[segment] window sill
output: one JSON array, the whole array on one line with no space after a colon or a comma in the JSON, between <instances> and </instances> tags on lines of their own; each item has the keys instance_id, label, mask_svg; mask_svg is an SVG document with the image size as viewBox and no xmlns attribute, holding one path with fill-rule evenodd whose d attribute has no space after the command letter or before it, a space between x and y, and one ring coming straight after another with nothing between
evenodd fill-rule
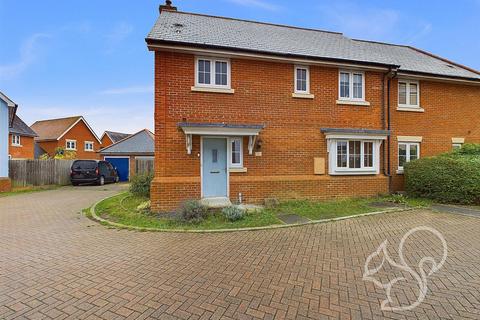
<instances>
[{"instance_id":1,"label":"window sill","mask_svg":"<svg viewBox=\"0 0 480 320\"><path fill-rule=\"evenodd\" d=\"M94 152L94 150L83 150L86 152Z\"/></svg>"},{"instance_id":2,"label":"window sill","mask_svg":"<svg viewBox=\"0 0 480 320\"><path fill-rule=\"evenodd\" d=\"M337 105L346 105L363 106L370 106L370 102L366 101L361 101L343 100L338 100L336 101Z\"/></svg>"},{"instance_id":3,"label":"window sill","mask_svg":"<svg viewBox=\"0 0 480 320\"><path fill-rule=\"evenodd\" d=\"M294 98L309 99L314 99L314 95L313 94L303 93L292 93L292 97Z\"/></svg>"},{"instance_id":4,"label":"window sill","mask_svg":"<svg viewBox=\"0 0 480 320\"><path fill-rule=\"evenodd\" d=\"M11 144L12 147L22 147L22 145L16 144Z\"/></svg>"},{"instance_id":5,"label":"window sill","mask_svg":"<svg viewBox=\"0 0 480 320\"><path fill-rule=\"evenodd\" d=\"M247 172L247 168L245 167L241 167L243 168L229 168L229 172L232 173L243 173Z\"/></svg>"},{"instance_id":6,"label":"window sill","mask_svg":"<svg viewBox=\"0 0 480 320\"><path fill-rule=\"evenodd\" d=\"M397 106L397 111L416 112L424 112L424 109L419 107L413 107L401 106Z\"/></svg>"},{"instance_id":7,"label":"window sill","mask_svg":"<svg viewBox=\"0 0 480 320\"><path fill-rule=\"evenodd\" d=\"M349 171L345 170L347 171L337 171L331 172L328 174L333 175L371 175L375 175L380 173L375 170L361 171Z\"/></svg>"},{"instance_id":8,"label":"window sill","mask_svg":"<svg viewBox=\"0 0 480 320\"><path fill-rule=\"evenodd\" d=\"M396 172L397 175L403 175L404 174L404 170L402 169L398 169Z\"/></svg>"},{"instance_id":9,"label":"window sill","mask_svg":"<svg viewBox=\"0 0 480 320\"><path fill-rule=\"evenodd\" d=\"M224 88L206 87L200 87L192 86L191 89L191 91L196 92L204 92L217 93L232 94L234 93L234 89Z\"/></svg>"},{"instance_id":10,"label":"window sill","mask_svg":"<svg viewBox=\"0 0 480 320\"><path fill-rule=\"evenodd\" d=\"M77 151L77 149L65 149L65 151Z\"/></svg>"}]
</instances>

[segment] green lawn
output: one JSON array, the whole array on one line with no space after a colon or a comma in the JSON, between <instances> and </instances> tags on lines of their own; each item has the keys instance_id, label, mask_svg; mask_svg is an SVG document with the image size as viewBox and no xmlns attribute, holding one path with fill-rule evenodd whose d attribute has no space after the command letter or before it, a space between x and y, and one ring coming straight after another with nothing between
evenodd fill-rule
<instances>
[{"instance_id":1,"label":"green lawn","mask_svg":"<svg viewBox=\"0 0 480 320\"><path fill-rule=\"evenodd\" d=\"M254 213L248 213L243 220L231 222L224 218L220 210L212 210L206 219L197 223L188 223L175 218L137 212L136 207L143 202L148 200L147 198L137 197L127 192L102 201L96 206L96 213L103 218L115 222L126 225L139 227L165 229L194 230L221 229L228 229L252 227L258 227L283 224L277 217L282 214L294 214L305 217L311 220L317 220L348 216L383 210L385 209L371 205L376 202L386 202L399 201L398 197L387 197L357 198L329 201L318 201L298 200L281 202L278 206ZM402 206L429 206L432 202L422 199L409 199L401 197Z\"/></svg>"},{"instance_id":2,"label":"green lawn","mask_svg":"<svg viewBox=\"0 0 480 320\"><path fill-rule=\"evenodd\" d=\"M61 187L57 185L48 185L46 186L39 186L19 187L14 187L12 191L6 192L2 192L0 193L0 197L3 197L17 195L21 194L37 192L42 191L53 190Z\"/></svg>"}]
</instances>

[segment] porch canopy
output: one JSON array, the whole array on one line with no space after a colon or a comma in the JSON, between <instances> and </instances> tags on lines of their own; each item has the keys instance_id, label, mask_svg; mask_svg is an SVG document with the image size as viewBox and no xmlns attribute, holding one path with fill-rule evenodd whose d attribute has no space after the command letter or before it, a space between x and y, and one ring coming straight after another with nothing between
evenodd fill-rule
<instances>
[{"instance_id":1,"label":"porch canopy","mask_svg":"<svg viewBox=\"0 0 480 320\"><path fill-rule=\"evenodd\" d=\"M192 148L192 135L209 136L249 136L248 150L250 155L252 154L256 138L264 127L264 125L252 124L238 124L216 123L196 123L182 122L177 124L184 132L186 139L186 149L188 154L191 154Z\"/></svg>"},{"instance_id":2,"label":"porch canopy","mask_svg":"<svg viewBox=\"0 0 480 320\"><path fill-rule=\"evenodd\" d=\"M363 129L348 128L321 128L321 132L325 134L327 140L332 139L347 139L351 138L364 139L380 140L384 140L390 135L390 131L388 130Z\"/></svg>"}]
</instances>

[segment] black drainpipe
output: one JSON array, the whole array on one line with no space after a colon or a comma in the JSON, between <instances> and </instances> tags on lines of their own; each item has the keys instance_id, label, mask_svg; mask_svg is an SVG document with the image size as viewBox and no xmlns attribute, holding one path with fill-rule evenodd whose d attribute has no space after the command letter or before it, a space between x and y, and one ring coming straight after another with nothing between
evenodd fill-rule
<instances>
[{"instance_id":1,"label":"black drainpipe","mask_svg":"<svg viewBox=\"0 0 480 320\"><path fill-rule=\"evenodd\" d=\"M390 70L388 74L387 87L387 129L391 134L391 108L390 99L391 83L391 79L395 78L397 74L397 68L390 68ZM392 186L391 163L391 135L390 133L387 137L387 174L389 181L389 192L390 194L392 190Z\"/></svg>"}]
</instances>

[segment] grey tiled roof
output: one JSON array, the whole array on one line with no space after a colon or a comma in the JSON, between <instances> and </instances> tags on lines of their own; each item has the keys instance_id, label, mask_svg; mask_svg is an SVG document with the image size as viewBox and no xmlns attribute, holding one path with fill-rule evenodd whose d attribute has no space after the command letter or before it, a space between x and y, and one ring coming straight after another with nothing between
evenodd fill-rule
<instances>
[{"instance_id":1,"label":"grey tiled roof","mask_svg":"<svg viewBox=\"0 0 480 320\"><path fill-rule=\"evenodd\" d=\"M461 66L411 47L350 39L339 33L329 32L263 23L234 19L171 11L162 11L154 26L146 38L147 43L162 42L166 43L249 51L295 57L356 62L360 63L401 66L399 70L404 71L480 80L480 74Z\"/></svg>"},{"instance_id":2,"label":"grey tiled roof","mask_svg":"<svg viewBox=\"0 0 480 320\"><path fill-rule=\"evenodd\" d=\"M130 134L117 132L109 131L105 131L105 135L106 134L109 136L113 143L117 142L130 136Z\"/></svg>"},{"instance_id":3,"label":"grey tiled roof","mask_svg":"<svg viewBox=\"0 0 480 320\"><path fill-rule=\"evenodd\" d=\"M37 137L38 136L28 125L23 122L23 120L16 115L13 120L13 124L11 128L10 127L9 132L13 134L17 134L23 136Z\"/></svg>"},{"instance_id":4,"label":"grey tiled roof","mask_svg":"<svg viewBox=\"0 0 480 320\"><path fill-rule=\"evenodd\" d=\"M100 150L100 154L107 154L111 155L118 154L126 155L137 154L154 154L154 138L153 133L146 129L145 129L129 136L128 137Z\"/></svg>"}]
</instances>

